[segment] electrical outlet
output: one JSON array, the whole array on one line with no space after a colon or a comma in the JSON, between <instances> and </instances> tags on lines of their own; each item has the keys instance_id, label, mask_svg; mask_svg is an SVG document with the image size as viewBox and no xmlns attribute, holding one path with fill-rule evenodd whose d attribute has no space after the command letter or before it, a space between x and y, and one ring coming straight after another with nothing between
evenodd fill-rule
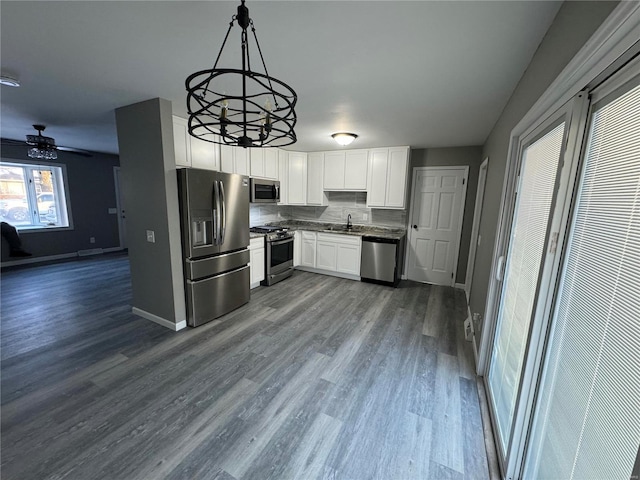
<instances>
[{"instance_id":1,"label":"electrical outlet","mask_svg":"<svg viewBox=\"0 0 640 480\"><path fill-rule=\"evenodd\" d=\"M155 232L151 230L147 230L146 232L147 242L151 243L155 243Z\"/></svg>"},{"instance_id":2,"label":"electrical outlet","mask_svg":"<svg viewBox=\"0 0 640 480\"><path fill-rule=\"evenodd\" d=\"M367 213L363 213L363 221L368 221L368 215Z\"/></svg>"},{"instance_id":3,"label":"electrical outlet","mask_svg":"<svg viewBox=\"0 0 640 480\"><path fill-rule=\"evenodd\" d=\"M90 237L89 242L92 244L94 244L96 240L95 241L95 237Z\"/></svg>"}]
</instances>

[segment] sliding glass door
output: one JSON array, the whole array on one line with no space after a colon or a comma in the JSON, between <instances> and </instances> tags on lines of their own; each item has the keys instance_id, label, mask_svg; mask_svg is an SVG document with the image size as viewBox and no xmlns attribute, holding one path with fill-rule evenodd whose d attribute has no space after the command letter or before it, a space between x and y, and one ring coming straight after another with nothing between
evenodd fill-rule
<instances>
[{"instance_id":1,"label":"sliding glass door","mask_svg":"<svg viewBox=\"0 0 640 480\"><path fill-rule=\"evenodd\" d=\"M506 452L509 443L525 354L541 271L558 184L559 175L567 126L565 112L524 140L521 150L521 165L512 223L509 248L504 263L503 284L498 311L494 347L491 354L488 375L488 385L502 453Z\"/></svg>"},{"instance_id":2,"label":"sliding glass door","mask_svg":"<svg viewBox=\"0 0 640 480\"><path fill-rule=\"evenodd\" d=\"M640 442L640 91L639 76L599 99L594 98L586 153L554 310L550 324L549 343L535 410L523 478L555 478L572 479L595 478L631 478Z\"/></svg>"}]
</instances>

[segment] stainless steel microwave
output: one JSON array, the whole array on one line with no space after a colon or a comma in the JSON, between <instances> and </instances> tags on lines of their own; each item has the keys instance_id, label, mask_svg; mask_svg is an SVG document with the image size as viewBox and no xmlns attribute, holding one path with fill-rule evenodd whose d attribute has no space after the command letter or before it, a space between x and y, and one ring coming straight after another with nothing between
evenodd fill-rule
<instances>
[{"instance_id":1,"label":"stainless steel microwave","mask_svg":"<svg viewBox=\"0 0 640 480\"><path fill-rule=\"evenodd\" d=\"M250 183L250 199L251 203L276 203L280 201L280 182L276 180L271 180L256 178L251 178Z\"/></svg>"}]
</instances>

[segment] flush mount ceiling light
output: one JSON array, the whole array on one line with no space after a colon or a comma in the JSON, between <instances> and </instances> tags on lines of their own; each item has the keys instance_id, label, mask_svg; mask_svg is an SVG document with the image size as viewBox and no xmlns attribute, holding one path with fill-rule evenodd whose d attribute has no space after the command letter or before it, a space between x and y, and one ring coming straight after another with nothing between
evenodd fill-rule
<instances>
[{"instance_id":1,"label":"flush mount ceiling light","mask_svg":"<svg viewBox=\"0 0 640 480\"><path fill-rule=\"evenodd\" d=\"M338 132L340 133L335 133L331 135L334 140L340 145L342 146L346 146L352 143L358 136L358 135L352 133L342 132Z\"/></svg>"},{"instance_id":2,"label":"flush mount ceiling light","mask_svg":"<svg viewBox=\"0 0 640 480\"><path fill-rule=\"evenodd\" d=\"M14 87L18 87L20 86L20 82L16 79L8 76L4 75L0 76L0 84L2 85Z\"/></svg>"},{"instance_id":3,"label":"flush mount ceiling light","mask_svg":"<svg viewBox=\"0 0 640 480\"><path fill-rule=\"evenodd\" d=\"M297 120L294 108L297 101L297 96L294 90L283 82L269 75L266 67L253 22L245 5L245 0L241 0L236 13L232 18L221 48L212 69L199 71L186 78L188 121L189 133L193 136L210 142L245 147L287 146L296 142L295 125ZM219 68L218 64L230 33L236 21L241 28L241 68ZM252 33L264 73L252 70L250 60L250 47L247 29L250 25Z\"/></svg>"},{"instance_id":4,"label":"flush mount ceiling light","mask_svg":"<svg viewBox=\"0 0 640 480\"><path fill-rule=\"evenodd\" d=\"M38 135L26 135L27 140L26 143L31 146L28 151L28 155L30 158L45 159L57 159L57 147L53 138L44 136L42 134L46 127L43 125L32 125L38 131Z\"/></svg>"}]
</instances>

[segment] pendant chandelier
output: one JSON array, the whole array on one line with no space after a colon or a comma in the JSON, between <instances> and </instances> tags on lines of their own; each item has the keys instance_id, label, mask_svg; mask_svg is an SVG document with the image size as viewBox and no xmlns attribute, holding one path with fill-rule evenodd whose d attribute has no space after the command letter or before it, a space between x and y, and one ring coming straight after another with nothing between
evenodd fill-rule
<instances>
[{"instance_id":1,"label":"pendant chandelier","mask_svg":"<svg viewBox=\"0 0 640 480\"><path fill-rule=\"evenodd\" d=\"M26 143L31 146L28 151L28 155L30 158L43 159L57 159L57 149L54 138L43 136L42 133L45 129L45 125L32 125L38 131L38 135L26 135L27 139Z\"/></svg>"},{"instance_id":2,"label":"pendant chandelier","mask_svg":"<svg viewBox=\"0 0 640 480\"><path fill-rule=\"evenodd\" d=\"M283 82L269 75L256 34L253 22L245 5L245 0L241 0L236 13L232 18L221 48L212 69L199 71L186 78L188 122L188 130L192 136L209 142L244 147L280 147L293 144L297 141L294 129L297 120L294 108L297 101L297 96L294 90ZM233 26L236 21L241 28L241 69L219 68L218 64ZM251 67L248 29L250 25L255 44L264 73L253 71Z\"/></svg>"}]
</instances>

